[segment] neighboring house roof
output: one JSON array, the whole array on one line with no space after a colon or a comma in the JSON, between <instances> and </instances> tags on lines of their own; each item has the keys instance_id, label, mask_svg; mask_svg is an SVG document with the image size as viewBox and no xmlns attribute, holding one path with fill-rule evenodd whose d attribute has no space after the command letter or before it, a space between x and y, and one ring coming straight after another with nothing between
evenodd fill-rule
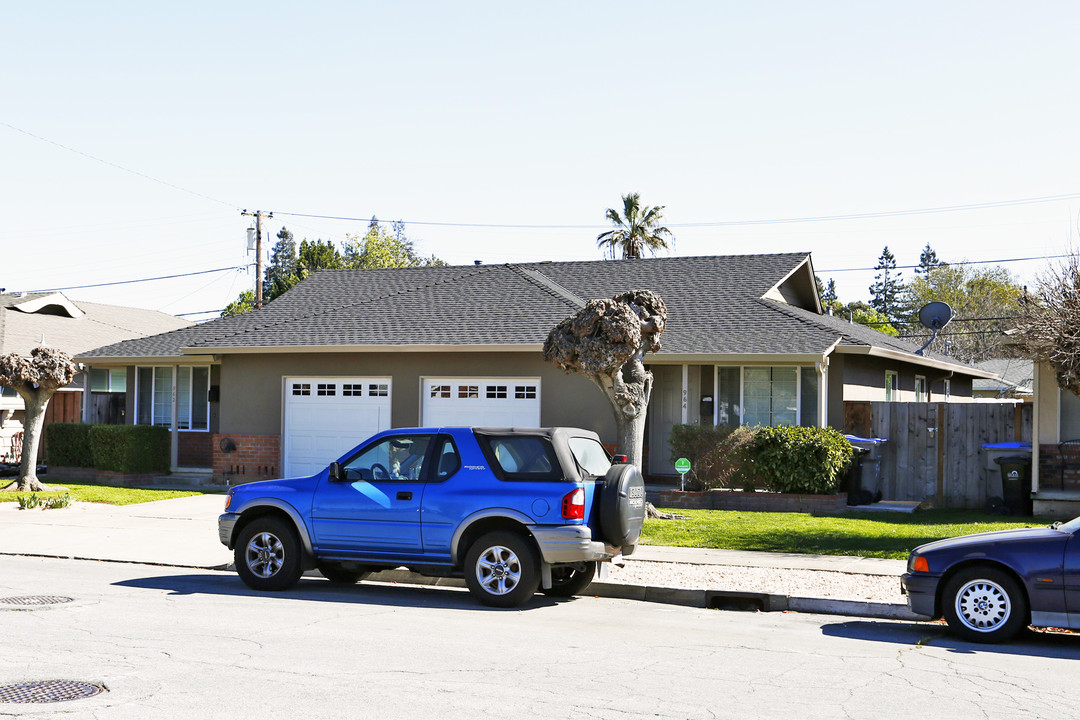
<instances>
[{"instance_id":1,"label":"neighboring house roof","mask_svg":"<svg viewBox=\"0 0 1080 720\"><path fill-rule=\"evenodd\" d=\"M0 354L17 353L25 356L42 343L74 356L94 348L128 339L153 335L191 325L189 321L157 311L71 300L58 291L52 293L0 294Z\"/></svg>"},{"instance_id":2,"label":"neighboring house roof","mask_svg":"<svg viewBox=\"0 0 1080 720\"><path fill-rule=\"evenodd\" d=\"M998 396L1013 395L1034 395L1034 364L1030 359L998 358L976 363L976 367L994 374L994 378L973 380L973 392L985 394L994 394Z\"/></svg>"},{"instance_id":3,"label":"neighboring house roof","mask_svg":"<svg viewBox=\"0 0 1080 720\"><path fill-rule=\"evenodd\" d=\"M395 349L539 349L553 326L579 309L587 299L608 297L635 288L655 290L664 300L670 312L658 359L710 355L826 355L841 347L854 351L912 354L919 346L821 313L808 253L683 257L609 261L556 262L363 270L329 270L317 272L262 309L157 336L115 344L84 353L82 358L119 360L201 354ZM909 361L968 369L950 359L909 356Z\"/></svg>"}]
</instances>

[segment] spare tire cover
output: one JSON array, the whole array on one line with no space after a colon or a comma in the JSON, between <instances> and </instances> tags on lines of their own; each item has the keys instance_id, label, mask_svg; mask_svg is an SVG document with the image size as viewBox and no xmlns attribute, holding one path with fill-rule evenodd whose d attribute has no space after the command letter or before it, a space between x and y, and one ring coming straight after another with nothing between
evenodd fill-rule
<instances>
[{"instance_id":1,"label":"spare tire cover","mask_svg":"<svg viewBox=\"0 0 1080 720\"><path fill-rule=\"evenodd\" d=\"M617 547L636 544L640 535L645 517L645 490L643 477L638 468L630 464L619 464L611 467L606 474L600 497L600 521L601 535L606 542Z\"/></svg>"}]
</instances>

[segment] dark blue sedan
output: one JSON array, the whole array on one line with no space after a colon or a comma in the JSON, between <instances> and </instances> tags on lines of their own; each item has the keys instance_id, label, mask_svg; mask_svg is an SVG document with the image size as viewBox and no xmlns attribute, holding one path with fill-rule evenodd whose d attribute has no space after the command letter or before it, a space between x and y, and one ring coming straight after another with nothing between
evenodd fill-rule
<instances>
[{"instance_id":1,"label":"dark blue sedan","mask_svg":"<svg viewBox=\"0 0 1080 720\"><path fill-rule=\"evenodd\" d=\"M1056 523L1049 527L983 533L933 542L916 548L909 556L906 573L902 576L902 587L912 611L933 618L944 617L953 633L967 640L990 643L1006 641L1028 625L1080 629L1080 517L1066 523Z\"/></svg>"}]
</instances>

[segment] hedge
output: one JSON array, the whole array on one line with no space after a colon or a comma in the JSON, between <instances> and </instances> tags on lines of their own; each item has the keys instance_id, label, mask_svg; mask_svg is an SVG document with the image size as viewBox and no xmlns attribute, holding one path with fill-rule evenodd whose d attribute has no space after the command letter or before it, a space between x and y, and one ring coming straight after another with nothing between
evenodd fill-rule
<instances>
[{"instance_id":1,"label":"hedge","mask_svg":"<svg viewBox=\"0 0 1080 720\"><path fill-rule=\"evenodd\" d=\"M170 444L169 429L162 427L139 425L95 425L52 423L45 429L50 465L70 467L92 467L99 470L133 473L168 472L170 464Z\"/></svg>"},{"instance_id":2,"label":"hedge","mask_svg":"<svg viewBox=\"0 0 1080 720\"><path fill-rule=\"evenodd\" d=\"M45 440L49 464L54 466L75 467L93 467L93 458L89 433L91 425L75 423L51 423L45 427Z\"/></svg>"},{"instance_id":3,"label":"hedge","mask_svg":"<svg viewBox=\"0 0 1080 720\"><path fill-rule=\"evenodd\" d=\"M843 473L851 462L854 450L843 434L833 428L785 426L755 428L753 441L746 454L749 465L746 469L762 481L768 489L783 493L830 494L837 492Z\"/></svg>"},{"instance_id":4,"label":"hedge","mask_svg":"<svg viewBox=\"0 0 1080 720\"><path fill-rule=\"evenodd\" d=\"M690 490L707 490L747 483L740 472L743 462L743 454L753 440L753 430L744 426L736 427L689 424L691 425L674 425L669 441L672 458L685 457L691 462L691 469L686 478L686 487Z\"/></svg>"}]
</instances>

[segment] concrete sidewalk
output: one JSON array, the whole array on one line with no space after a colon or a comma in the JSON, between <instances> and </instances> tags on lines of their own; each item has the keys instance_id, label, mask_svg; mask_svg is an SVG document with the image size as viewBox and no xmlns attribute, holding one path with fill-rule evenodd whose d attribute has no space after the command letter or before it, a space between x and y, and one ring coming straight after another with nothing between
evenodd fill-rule
<instances>
[{"instance_id":1,"label":"concrete sidewalk","mask_svg":"<svg viewBox=\"0 0 1080 720\"><path fill-rule=\"evenodd\" d=\"M127 506L81 503L59 510L19 510L17 503L0 503L0 554L69 558L220 570L229 567L233 554L217 540L217 518L223 511L224 495L200 495ZM589 594L704 607L746 607L915 620L904 605L818 598L801 598L700 588L694 589L633 585L596 581L589 587ZM677 564L824 571L863 575L896 577L897 585L905 567L904 561L851 557L667 547L641 545L628 562L654 563L675 568ZM403 569L374 574L372 580L426 584L461 585L461 580L421 577Z\"/></svg>"}]
</instances>

